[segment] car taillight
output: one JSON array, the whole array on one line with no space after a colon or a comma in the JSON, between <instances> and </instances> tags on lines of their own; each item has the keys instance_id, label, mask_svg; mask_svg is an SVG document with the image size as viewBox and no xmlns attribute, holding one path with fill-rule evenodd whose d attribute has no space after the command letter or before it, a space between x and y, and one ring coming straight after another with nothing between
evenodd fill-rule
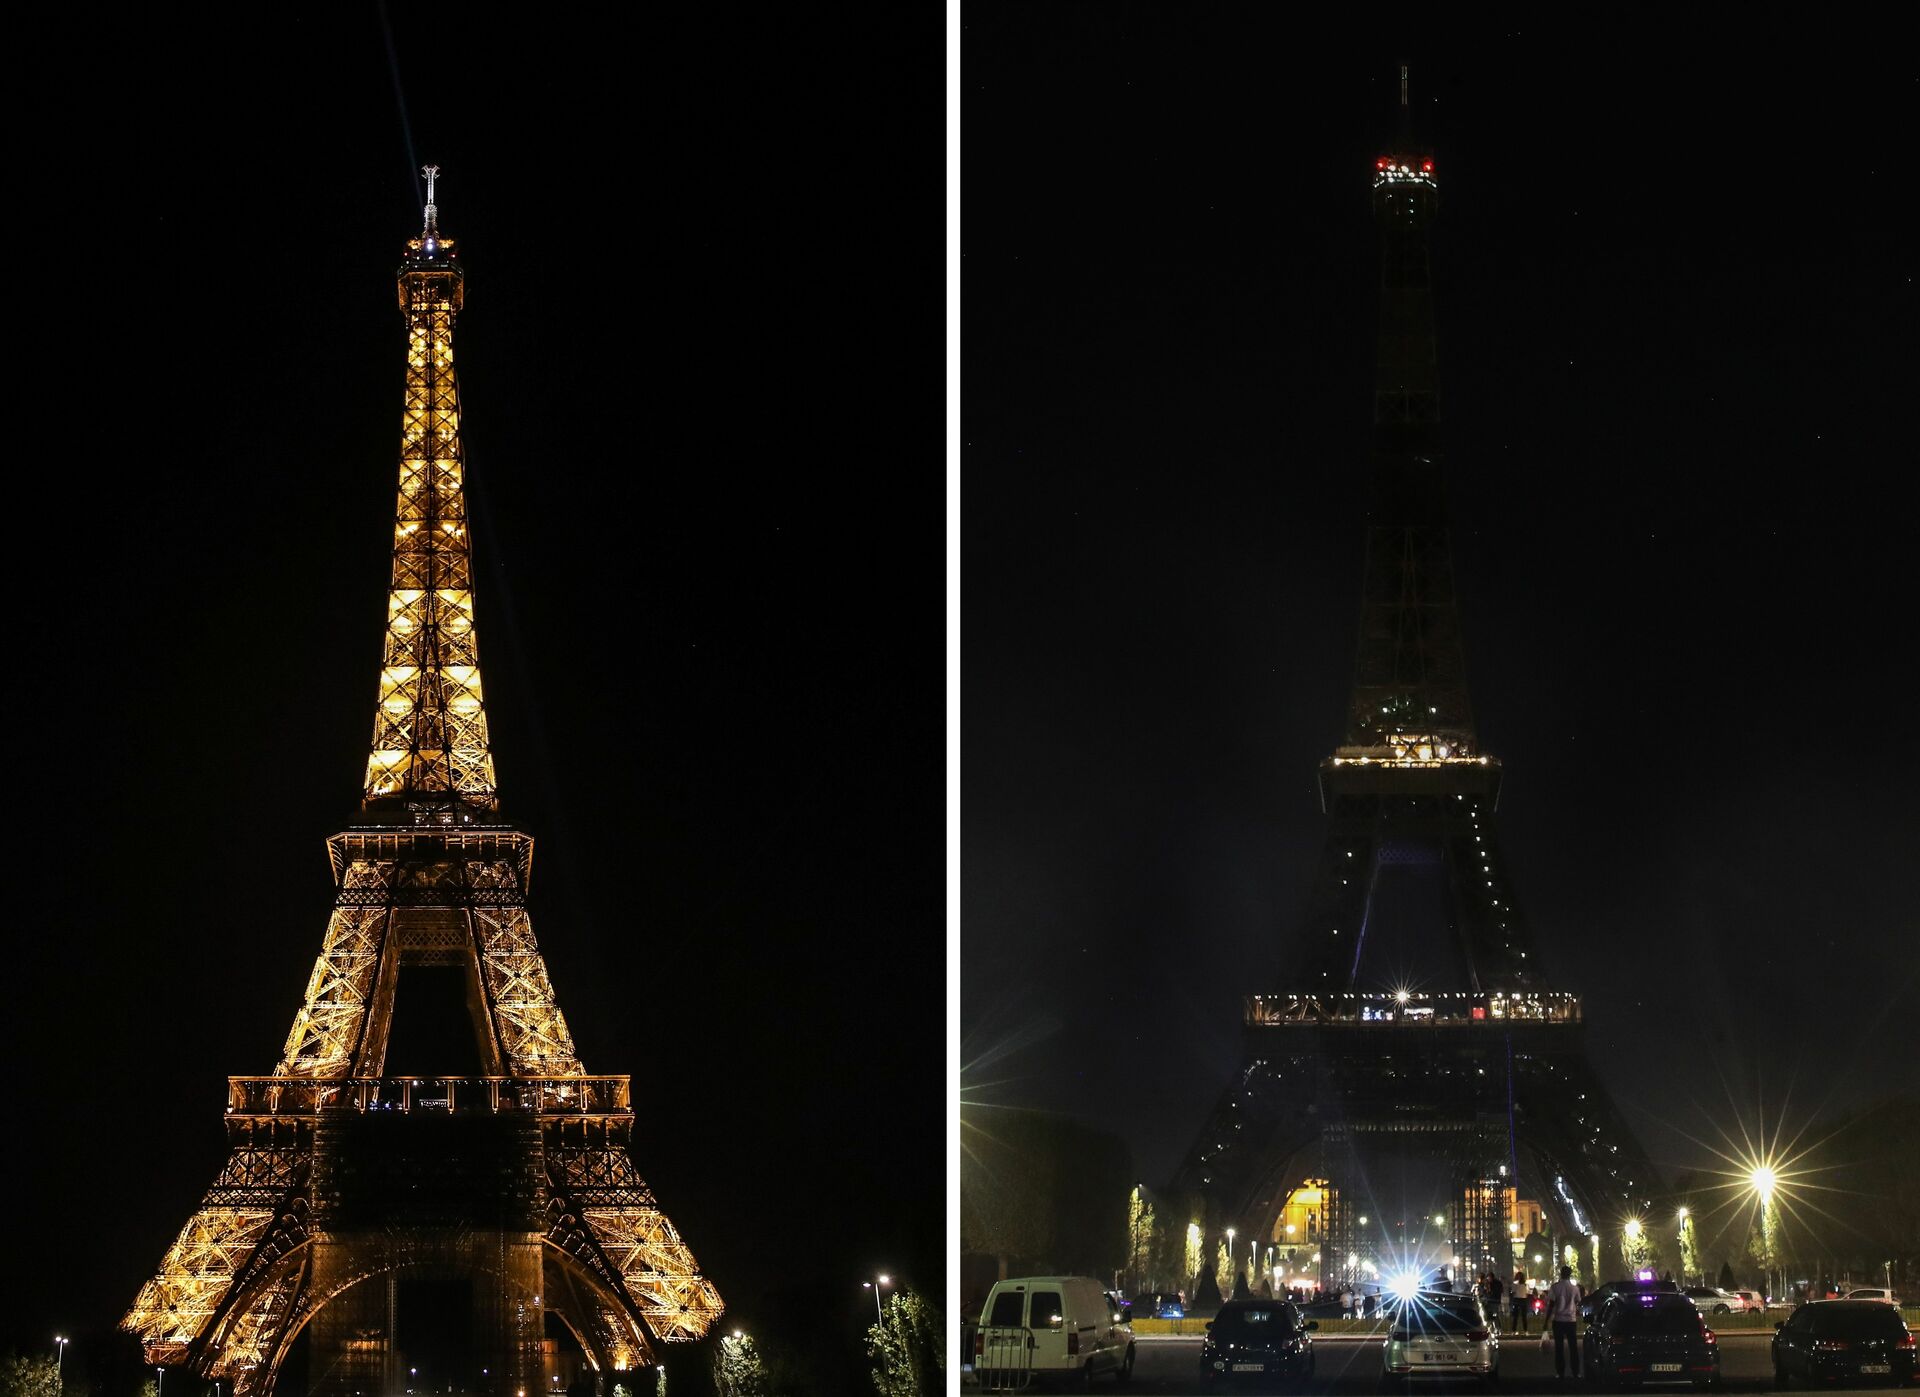
<instances>
[{"instance_id":1,"label":"car taillight","mask_svg":"<svg viewBox=\"0 0 1920 1397\"><path fill-rule=\"evenodd\" d=\"M1067 1355L1072 1356L1078 1355L1079 1350L1078 1332L1070 1332L1067 1336Z\"/></svg>"},{"instance_id":2,"label":"car taillight","mask_svg":"<svg viewBox=\"0 0 1920 1397\"><path fill-rule=\"evenodd\" d=\"M1910 1332L1899 1339L1894 1346L1897 1349L1903 1349L1910 1350L1916 1348L1916 1339Z\"/></svg>"},{"instance_id":3,"label":"car taillight","mask_svg":"<svg viewBox=\"0 0 1920 1397\"><path fill-rule=\"evenodd\" d=\"M1487 1340L1490 1336L1489 1330L1484 1329L1476 1329L1468 1332L1467 1337L1470 1342L1482 1342Z\"/></svg>"},{"instance_id":4,"label":"car taillight","mask_svg":"<svg viewBox=\"0 0 1920 1397\"><path fill-rule=\"evenodd\" d=\"M974 1348L974 1353L977 1358L984 1356L984 1334L976 1329Z\"/></svg>"},{"instance_id":5,"label":"car taillight","mask_svg":"<svg viewBox=\"0 0 1920 1397\"><path fill-rule=\"evenodd\" d=\"M1703 1329L1703 1334L1704 1342L1708 1345L1714 1345L1716 1342L1716 1336L1713 1330L1707 1329Z\"/></svg>"}]
</instances>

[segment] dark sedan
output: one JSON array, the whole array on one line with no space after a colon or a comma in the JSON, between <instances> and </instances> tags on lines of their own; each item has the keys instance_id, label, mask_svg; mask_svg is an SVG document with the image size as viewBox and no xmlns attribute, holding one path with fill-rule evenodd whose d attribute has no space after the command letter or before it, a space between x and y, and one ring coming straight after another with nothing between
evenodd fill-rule
<instances>
[{"instance_id":1,"label":"dark sedan","mask_svg":"<svg viewBox=\"0 0 1920 1397\"><path fill-rule=\"evenodd\" d=\"M1303 1320L1292 1302L1261 1300L1227 1302L1207 1326L1207 1335L1200 1357L1202 1387L1206 1390L1233 1383L1304 1379L1313 1375L1314 1361L1309 1330L1318 1328L1317 1322Z\"/></svg>"},{"instance_id":2,"label":"dark sedan","mask_svg":"<svg viewBox=\"0 0 1920 1397\"><path fill-rule=\"evenodd\" d=\"M1708 1327L1691 1298L1670 1291L1665 1293L1618 1293L1604 1301L1584 1335L1586 1366L1592 1380L1604 1384L1690 1383L1699 1389L1717 1384L1720 1376L1720 1358L1716 1336Z\"/></svg>"},{"instance_id":3,"label":"dark sedan","mask_svg":"<svg viewBox=\"0 0 1920 1397\"><path fill-rule=\"evenodd\" d=\"M1878 1301L1829 1300L1802 1304L1785 1323L1777 1324L1772 1346L1776 1386L1785 1387L1794 1379L1811 1382L1844 1379L1886 1380L1891 1383L1913 1382L1915 1378L1916 1342L1896 1308Z\"/></svg>"}]
</instances>

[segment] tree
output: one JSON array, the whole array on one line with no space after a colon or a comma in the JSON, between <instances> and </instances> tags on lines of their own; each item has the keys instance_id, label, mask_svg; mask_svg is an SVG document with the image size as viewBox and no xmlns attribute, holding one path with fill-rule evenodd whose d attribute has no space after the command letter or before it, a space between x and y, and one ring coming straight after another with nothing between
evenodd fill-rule
<instances>
[{"instance_id":1,"label":"tree","mask_svg":"<svg viewBox=\"0 0 1920 1397\"><path fill-rule=\"evenodd\" d=\"M996 1111L984 1123L962 1120L961 1225L963 1253L997 1257L1000 1279L1027 1267L1038 1273L1075 1273L1105 1277L1128 1263L1128 1213L1124 1203L1133 1175L1130 1151L1121 1138L1063 1116L1024 1111Z\"/></svg>"},{"instance_id":2,"label":"tree","mask_svg":"<svg viewBox=\"0 0 1920 1397\"><path fill-rule=\"evenodd\" d=\"M1718 1284L1721 1289L1733 1289L1736 1285L1734 1273L1729 1261L1723 1260L1718 1279Z\"/></svg>"},{"instance_id":3,"label":"tree","mask_svg":"<svg viewBox=\"0 0 1920 1397\"><path fill-rule=\"evenodd\" d=\"M1680 1222L1679 1241L1683 1282L1690 1282L1696 1276L1703 1275L1703 1265L1698 1238L1690 1209L1688 1215Z\"/></svg>"},{"instance_id":4,"label":"tree","mask_svg":"<svg viewBox=\"0 0 1920 1397\"><path fill-rule=\"evenodd\" d=\"M0 1363L0 1397L60 1397L61 1386L58 1363L51 1357L28 1357L10 1356Z\"/></svg>"},{"instance_id":5,"label":"tree","mask_svg":"<svg viewBox=\"0 0 1920 1397\"><path fill-rule=\"evenodd\" d=\"M881 1321L868 1329L867 1352L874 1365L872 1376L879 1397L934 1397L943 1390L944 1356L943 1326L939 1312L922 1294L905 1289L888 1298Z\"/></svg>"},{"instance_id":6,"label":"tree","mask_svg":"<svg viewBox=\"0 0 1920 1397\"><path fill-rule=\"evenodd\" d=\"M758 1350L750 1336L737 1332L722 1338L714 1356L713 1381L716 1397L769 1397L764 1367Z\"/></svg>"},{"instance_id":7,"label":"tree","mask_svg":"<svg viewBox=\"0 0 1920 1397\"><path fill-rule=\"evenodd\" d=\"M1155 1211L1142 1185L1136 1184L1129 1197L1128 1210L1128 1232L1127 1287L1130 1294L1145 1289L1143 1281L1150 1267L1155 1215Z\"/></svg>"}]
</instances>

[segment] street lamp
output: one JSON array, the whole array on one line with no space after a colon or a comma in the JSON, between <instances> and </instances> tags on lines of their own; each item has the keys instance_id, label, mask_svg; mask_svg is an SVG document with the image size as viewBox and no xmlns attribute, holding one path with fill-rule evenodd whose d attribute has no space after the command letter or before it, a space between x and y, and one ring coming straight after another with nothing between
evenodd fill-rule
<instances>
[{"instance_id":1,"label":"street lamp","mask_svg":"<svg viewBox=\"0 0 1920 1397\"><path fill-rule=\"evenodd\" d=\"M57 1346L56 1378L58 1385L63 1370L64 1348L71 1341L66 1337L56 1335L54 1340Z\"/></svg>"},{"instance_id":2,"label":"street lamp","mask_svg":"<svg viewBox=\"0 0 1920 1397\"><path fill-rule=\"evenodd\" d=\"M862 1281L862 1287L873 1291L876 1307L876 1323L884 1323L881 1309L880 1288L891 1284L890 1277L883 1274L877 1276L874 1281ZM739 1331L736 1331L735 1337L739 1337Z\"/></svg>"}]
</instances>

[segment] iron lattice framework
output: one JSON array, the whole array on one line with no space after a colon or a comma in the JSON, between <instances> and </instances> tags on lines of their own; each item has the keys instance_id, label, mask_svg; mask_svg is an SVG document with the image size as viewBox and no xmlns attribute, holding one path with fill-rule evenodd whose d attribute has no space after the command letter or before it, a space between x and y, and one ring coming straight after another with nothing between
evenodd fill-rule
<instances>
[{"instance_id":1,"label":"iron lattice framework","mask_svg":"<svg viewBox=\"0 0 1920 1397\"><path fill-rule=\"evenodd\" d=\"M142 1339L147 1360L230 1381L235 1397L268 1393L295 1338L310 1325L319 1392L395 1392L394 1286L401 1273L473 1280L475 1330L493 1392L511 1393L538 1382L544 1312L557 1313L579 1341L597 1375L636 1369L654 1360L659 1343L700 1338L723 1311L720 1298L633 1164L629 1079L585 1075L526 912L533 840L491 816L498 803L477 656L451 333L465 281L453 241L438 234L431 167L426 221L398 275L409 340L391 590L377 713L359 824L327 841L337 892L320 953L274 1074L229 1079L228 1160L121 1324ZM482 1076L394 1079L384 1076L398 977L409 965L464 968Z\"/></svg>"},{"instance_id":2,"label":"iron lattice framework","mask_svg":"<svg viewBox=\"0 0 1920 1397\"><path fill-rule=\"evenodd\" d=\"M1304 1176L1330 1179L1321 1279L1355 1279L1354 1266L1381 1253L1380 1233L1365 1228L1370 1160L1390 1150L1443 1170L1447 1253L1478 1269L1500 1255L1510 1197L1524 1176L1563 1236L1590 1239L1646 1212L1657 1189L1654 1170L1585 1061L1579 998L1544 987L1499 847L1496 816L1503 768L1479 743L1467 683L1442 484L1430 237L1439 197L1433 155L1410 140L1403 68L1401 142L1375 162L1372 196L1381 249L1372 485L1354 676L1343 741L1319 770L1328 833L1301 936L1282 956L1283 993L1250 995L1245 1008L1246 1061L1204 1126L1173 1184L1209 1232L1262 1238ZM1459 987L1441 990L1394 982L1379 947L1384 881L1401 868L1420 869L1443 889L1445 953Z\"/></svg>"}]
</instances>

